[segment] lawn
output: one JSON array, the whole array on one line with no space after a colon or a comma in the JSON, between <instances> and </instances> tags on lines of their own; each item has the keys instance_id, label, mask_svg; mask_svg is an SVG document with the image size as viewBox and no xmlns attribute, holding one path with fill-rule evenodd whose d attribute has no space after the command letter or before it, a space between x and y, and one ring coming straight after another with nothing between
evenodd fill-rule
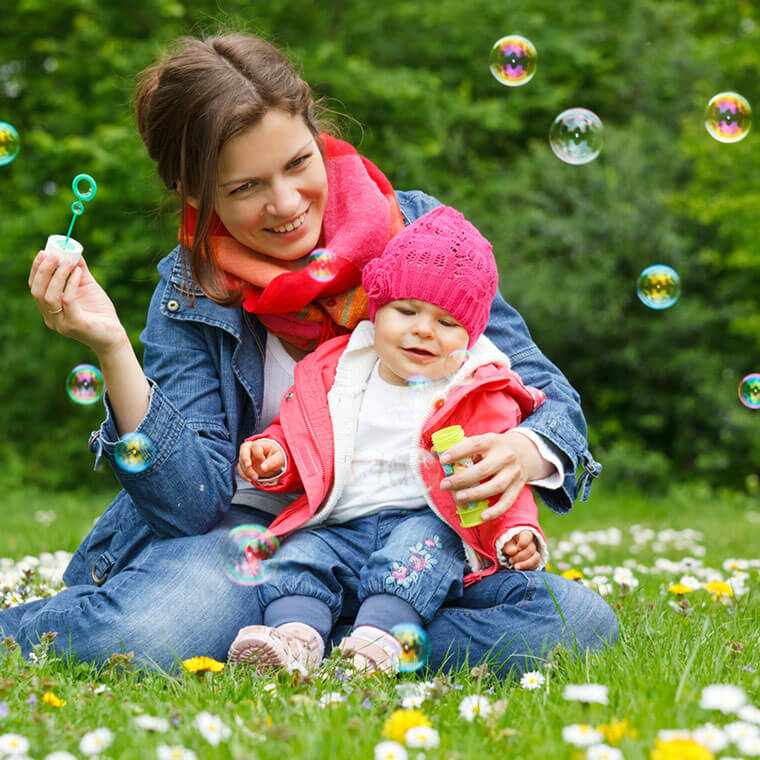
<instances>
[{"instance_id":1,"label":"lawn","mask_svg":"<svg viewBox=\"0 0 760 760\"><path fill-rule=\"evenodd\" d=\"M631 491L615 493L595 486L591 501L565 516L540 514L552 551L552 572L572 572L604 594L619 616L622 639L616 647L586 659L575 659L566 651L556 651L526 684L501 680L485 667L445 675L430 673L389 678L346 678L336 660L312 678L263 678L235 668L167 676L134 672L125 657L117 657L100 669L82 665L65 667L39 650L40 662L23 662L13 646L0 647L0 754L44 758L55 752L106 758L401 758L460 758L498 756L525 758L696 760L760 756L760 684L759 605L760 509L754 496L715 492L702 485L681 486L654 498ZM15 491L6 494L5 529L0 536L1 571L7 585L23 556L61 549L71 551L109 496ZM593 683L602 687L579 697L565 687ZM55 565L55 556L45 555L41 566ZM704 690L719 683L735 689ZM6 586L6 600L18 590Z\"/></svg>"}]
</instances>

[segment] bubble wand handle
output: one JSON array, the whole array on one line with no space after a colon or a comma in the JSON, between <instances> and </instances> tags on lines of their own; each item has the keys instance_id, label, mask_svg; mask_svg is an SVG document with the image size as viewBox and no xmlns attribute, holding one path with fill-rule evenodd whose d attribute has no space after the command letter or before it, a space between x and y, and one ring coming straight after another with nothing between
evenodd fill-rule
<instances>
[{"instance_id":1,"label":"bubble wand handle","mask_svg":"<svg viewBox=\"0 0 760 760\"><path fill-rule=\"evenodd\" d=\"M72 189L77 200L72 204L71 209L73 214L65 240L63 244L64 249L68 247L68 242L77 217L83 213L84 209L84 203L93 199L97 192L97 186L95 181L90 175L84 174L78 174L72 182ZM86 193L80 190L79 185L82 181L89 183L89 189Z\"/></svg>"}]
</instances>

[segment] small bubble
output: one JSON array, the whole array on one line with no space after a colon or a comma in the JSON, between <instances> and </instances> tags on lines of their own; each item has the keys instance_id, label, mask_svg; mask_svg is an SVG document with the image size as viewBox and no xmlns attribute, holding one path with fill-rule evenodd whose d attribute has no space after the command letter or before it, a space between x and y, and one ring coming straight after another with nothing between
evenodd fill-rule
<instances>
[{"instance_id":1,"label":"small bubble","mask_svg":"<svg viewBox=\"0 0 760 760\"><path fill-rule=\"evenodd\" d=\"M124 434L114 447L114 457L117 464L121 469L131 473L139 473L148 468L152 462L155 454L152 442L148 436L142 433L131 432Z\"/></svg>"},{"instance_id":2,"label":"small bubble","mask_svg":"<svg viewBox=\"0 0 760 760\"><path fill-rule=\"evenodd\" d=\"M59 68L59 63L57 59L53 56L49 56L44 59L43 63L43 67L46 72L51 73L55 71Z\"/></svg>"},{"instance_id":3,"label":"small bubble","mask_svg":"<svg viewBox=\"0 0 760 760\"><path fill-rule=\"evenodd\" d=\"M551 149L558 158L567 164L580 165L588 163L596 158L600 153L602 146L603 125L598 116L590 110L578 107L565 110L556 117L551 127L549 138Z\"/></svg>"},{"instance_id":4,"label":"small bubble","mask_svg":"<svg viewBox=\"0 0 760 760\"><path fill-rule=\"evenodd\" d=\"M12 125L5 122L0 122L0 166L8 164L14 160L18 154L20 146L19 136L17 131Z\"/></svg>"},{"instance_id":5,"label":"small bubble","mask_svg":"<svg viewBox=\"0 0 760 760\"><path fill-rule=\"evenodd\" d=\"M705 126L708 133L716 140L723 143L732 143L737 142L745 138L751 129L751 108L749 102L740 94L733 92L722 92L710 99L705 111Z\"/></svg>"},{"instance_id":6,"label":"small bubble","mask_svg":"<svg viewBox=\"0 0 760 760\"><path fill-rule=\"evenodd\" d=\"M493 45L490 55L490 70L495 79L503 85L513 87L525 84L531 80L535 74L537 62L537 50L531 41L519 35L508 35L500 39Z\"/></svg>"},{"instance_id":7,"label":"small bubble","mask_svg":"<svg viewBox=\"0 0 760 760\"><path fill-rule=\"evenodd\" d=\"M426 633L420 626L412 623L401 623L392 627L390 632L401 644L402 652L399 662L399 671L404 673L416 671L424 667L430 657L431 646Z\"/></svg>"},{"instance_id":8,"label":"small bubble","mask_svg":"<svg viewBox=\"0 0 760 760\"><path fill-rule=\"evenodd\" d=\"M49 180L44 183L42 187L43 193L49 196L53 195L57 192L58 186L54 181Z\"/></svg>"},{"instance_id":9,"label":"small bubble","mask_svg":"<svg viewBox=\"0 0 760 760\"><path fill-rule=\"evenodd\" d=\"M102 373L97 367L89 364L81 364L74 367L69 374L66 381L66 388L69 398L76 403L82 405L88 405L96 403L100 400L103 394L104 384Z\"/></svg>"},{"instance_id":10,"label":"small bubble","mask_svg":"<svg viewBox=\"0 0 760 760\"><path fill-rule=\"evenodd\" d=\"M331 252L327 249L315 249L309 257L307 268L309 275L315 280L319 282L328 282L334 279L338 272L339 264L338 258Z\"/></svg>"},{"instance_id":11,"label":"small bubble","mask_svg":"<svg viewBox=\"0 0 760 760\"><path fill-rule=\"evenodd\" d=\"M457 372L471 357L470 351L466 349L457 349L448 355L444 363L444 368L448 382L453 382ZM473 375L469 374L456 380L458 385L464 385L471 381Z\"/></svg>"},{"instance_id":12,"label":"small bubble","mask_svg":"<svg viewBox=\"0 0 760 760\"><path fill-rule=\"evenodd\" d=\"M3 90L5 95L9 98L17 98L21 91L21 85L18 81L14 80L9 80L3 84Z\"/></svg>"},{"instance_id":13,"label":"small bubble","mask_svg":"<svg viewBox=\"0 0 760 760\"><path fill-rule=\"evenodd\" d=\"M653 265L643 270L639 276L637 283L637 294L639 298L647 307L659 310L668 308L674 305L680 296L681 292L681 280L676 271L667 265Z\"/></svg>"},{"instance_id":14,"label":"small bubble","mask_svg":"<svg viewBox=\"0 0 760 760\"><path fill-rule=\"evenodd\" d=\"M748 408L755 410L760 408L760 373L751 373L743 378L739 386L738 392L741 403Z\"/></svg>"},{"instance_id":15,"label":"small bubble","mask_svg":"<svg viewBox=\"0 0 760 760\"><path fill-rule=\"evenodd\" d=\"M220 558L222 569L226 576L236 584L250 586L257 585L266 581L277 571L278 561L273 558L280 546L278 538L266 528L260 525L249 524L238 526L230 531L225 538L220 549Z\"/></svg>"}]
</instances>

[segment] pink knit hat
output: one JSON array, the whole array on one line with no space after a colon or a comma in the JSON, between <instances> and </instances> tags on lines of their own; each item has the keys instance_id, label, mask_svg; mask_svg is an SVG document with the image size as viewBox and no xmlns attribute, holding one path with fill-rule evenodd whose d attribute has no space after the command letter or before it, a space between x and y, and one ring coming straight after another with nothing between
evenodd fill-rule
<instances>
[{"instance_id":1,"label":"pink knit hat","mask_svg":"<svg viewBox=\"0 0 760 760\"><path fill-rule=\"evenodd\" d=\"M441 205L435 208L399 232L389 241L381 255L369 261L362 271L362 284L369 298L369 317L373 322L378 309L391 301L401 299L415 299L431 303L447 311L465 327L470 339L468 347L472 346L483 333L488 322L491 305L498 287L498 272L490 244L461 213L450 207Z\"/></svg>"}]
</instances>

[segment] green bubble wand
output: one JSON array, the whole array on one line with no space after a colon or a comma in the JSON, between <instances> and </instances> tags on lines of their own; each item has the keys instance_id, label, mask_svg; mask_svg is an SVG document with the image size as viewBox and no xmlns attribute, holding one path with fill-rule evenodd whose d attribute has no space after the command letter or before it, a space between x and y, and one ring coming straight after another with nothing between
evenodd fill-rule
<instances>
[{"instance_id":1,"label":"green bubble wand","mask_svg":"<svg viewBox=\"0 0 760 760\"><path fill-rule=\"evenodd\" d=\"M78 174L72 182L72 189L77 200L71 205L72 217L65 240L61 247L68 249L69 240L77 217L83 213L84 209L84 203L91 201L95 196L97 192L97 186L95 181L89 174ZM89 190L83 193L79 188L79 183L83 181L89 182Z\"/></svg>"}]
</instances>

